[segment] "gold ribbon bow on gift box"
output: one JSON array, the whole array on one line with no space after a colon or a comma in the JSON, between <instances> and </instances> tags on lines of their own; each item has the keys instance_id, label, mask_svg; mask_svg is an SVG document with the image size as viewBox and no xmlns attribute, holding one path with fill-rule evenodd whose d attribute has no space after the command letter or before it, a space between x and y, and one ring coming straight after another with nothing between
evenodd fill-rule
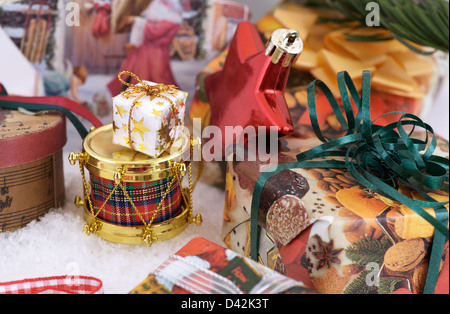
<instances>
[{"instance_id":1,"label":"gold ribbon bow on gift box","mask_svg":"<svg viewBox=\"0 0 450 314\"><path fill-rule=\"evenodd\" d=\"M166 85L162 84L150 85L142 81L138 76L131 72L127 71L123 71L118 74L118 79L123 85L128 86L127 90L121 93L124 97L129 98L140 94L133 102L130 111L128 122L128 143L133 151L132 143L133 144L131 136L132 134L131 124L132 120L132 114L134 109L141 104L140 100L145 96L149 96L151 101L158 97L163 99L171 103L171 110L174 116L175 120L175 126L180 126L180 121L177 115L177 111L176 106L173 100L163 94L170 94L177 90L177 87L173 85ZM132 84L123 80L122 77L125 74L137 80L139 84ZM173 144L173 138L170 143Z\"/></svg>"}]
</instances>

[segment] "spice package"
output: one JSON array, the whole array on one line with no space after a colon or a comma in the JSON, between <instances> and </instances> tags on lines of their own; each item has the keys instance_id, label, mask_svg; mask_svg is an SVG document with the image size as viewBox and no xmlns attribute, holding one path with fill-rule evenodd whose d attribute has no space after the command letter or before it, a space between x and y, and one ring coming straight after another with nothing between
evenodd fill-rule
<instances>
[{"instance_id":1,"label":"spice package","mask_svg":"<svg viewBox=\"0 0 450 314\"><path fill-rule=\"evenodd\" d=\"M129 293L134 294L261 294L317 294L302 283L288 278L264 266L210 241L203 238L197 237L192 240L173 256L167 260L153 272L138 286Z\"/></svg>"},{"instance_id":2,"label":"spice package","mask_svg":"<svg viewBox=\"0 0 450 314\"><path fill-rule=\"evenodd\" d=\"M276 174L268 180L262 191L259 207L258 223L260 231L255 244L251 242L251 231L253 222L252 202L258 178L270 166L268 161L262 162L257 156L257 161L238 161L236 157L229 159L226 177L226 187L223 234L227 247L245 256L254 255L263 264L295 280L309 276L313 287L320 293L332 294L379 293L423 293L435 228L405 205L372 192L366 188L344 169L314 169L292 168ZM284 138L279 143L278 163L295 163L297 155L321 144L314 134L310 125L301 125L303 133ZM448 292L448 239L440 262L436 293ZM400 182L390 182L403 195L416 200L424 199L420 194ZM436 201L445 203L448 212L448 184L441 190L427 192ZM448 142L439 139L436 155L449 158ZM258 252L251 252L256 247Z\"/></svg>"},{"instance_id":3,"label":"spice package","mask_svg":"<svg viewBox=\"0 0 450 314\"><path fill-rule=\"evenodd\" d=\"M113 123L114 133L113 140L114 144L123 146L156 158L169 149L172 143L176 141L181 137L185 118L187 93L178 90L173 86L169 86L146 81L139 81L138 85L125 84L130 87L125 91L121 93L113 99Z\"/></svg>"}]
</instances>

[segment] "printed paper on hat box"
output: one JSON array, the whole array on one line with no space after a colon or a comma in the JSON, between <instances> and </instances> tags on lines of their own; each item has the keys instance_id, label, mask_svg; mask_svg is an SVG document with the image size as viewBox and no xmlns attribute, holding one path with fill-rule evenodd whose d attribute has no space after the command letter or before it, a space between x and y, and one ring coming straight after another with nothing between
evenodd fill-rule
<instances>
[{"instance_id":1,"label":"printed paper on hat box","mask_svg":"<svg viewBox=\"0 0 450 314\"><path fill-rule=\"evenodd\" d=\"M65 200L65 195L62 150L66 142L66 127L65 118L58 114L53 113L36 116L31 116L12 110L0 110L0 232L13 231L24 227L33 221L46 214L49 210L62 207Z\"/></svg>"}]
</instances>

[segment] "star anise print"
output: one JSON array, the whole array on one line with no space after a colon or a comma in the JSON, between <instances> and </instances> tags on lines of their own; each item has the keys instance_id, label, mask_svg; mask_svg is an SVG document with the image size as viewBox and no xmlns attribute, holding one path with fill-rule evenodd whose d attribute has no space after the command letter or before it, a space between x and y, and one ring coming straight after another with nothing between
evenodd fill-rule
<instances>
[{"instance_id":1,"label":"star anise print","mask_svg":"<svg viewBox=\"0 0 450 314\"><path fill-rule=\"evenodd\" d=\"M318 235L313 236L318 240L319 251L312 252L313 256L318 260L317 270L319 270L326 266L330 269L332 264L340 264L341 260L337 257L344 249L334 249L334 241L332 240L328 243L323 241Z\"/></svg>"},{"instance_id":2,"label":"star anise print","mask_svg":"<svg viewBox=\"0 0 450 314\"><path fill-rule=\"evenodd\" d=\"M160 130L158 131L161 138L167 140L169 140L170 139L169 132L168 128L169 126L165 124L162 124Z\"/></svg>"}]
</instances>

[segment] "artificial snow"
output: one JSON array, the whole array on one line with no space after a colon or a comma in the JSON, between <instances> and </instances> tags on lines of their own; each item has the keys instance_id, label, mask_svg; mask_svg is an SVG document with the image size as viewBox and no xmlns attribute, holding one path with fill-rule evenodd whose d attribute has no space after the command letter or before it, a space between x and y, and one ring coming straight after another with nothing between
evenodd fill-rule
<instances>
[{"instance_id":1,"label":"artificial snow","mask_svg":"<svg viewBox=\"0 0 450 314\"><path fill-rule=\"evenodd\" d=\"M194 193L194 214L202 214L203 224L199 227L195 225L189 225L185 232L174 238L163 242L157 242L150 247L116 244L102 239L95 235L88 236L82 231L85 224L82 208L77 208L74 204L75 195L83 196L81 178L78 166L71 166L65 157L64 171L66 186L66 203L64 208L52 210L38 221L34 221L21 230L0 234L0 283L25 279L58 276L91 276L102 280L105 294L123 294L128 293L139 284L162 263L196 236L200 236L224 246L221 236L222 220L223 215L224 193L218 189L210 186L200 181ZM68 155L67 148L63 152Z\"/></svg>"}]
</instances>

